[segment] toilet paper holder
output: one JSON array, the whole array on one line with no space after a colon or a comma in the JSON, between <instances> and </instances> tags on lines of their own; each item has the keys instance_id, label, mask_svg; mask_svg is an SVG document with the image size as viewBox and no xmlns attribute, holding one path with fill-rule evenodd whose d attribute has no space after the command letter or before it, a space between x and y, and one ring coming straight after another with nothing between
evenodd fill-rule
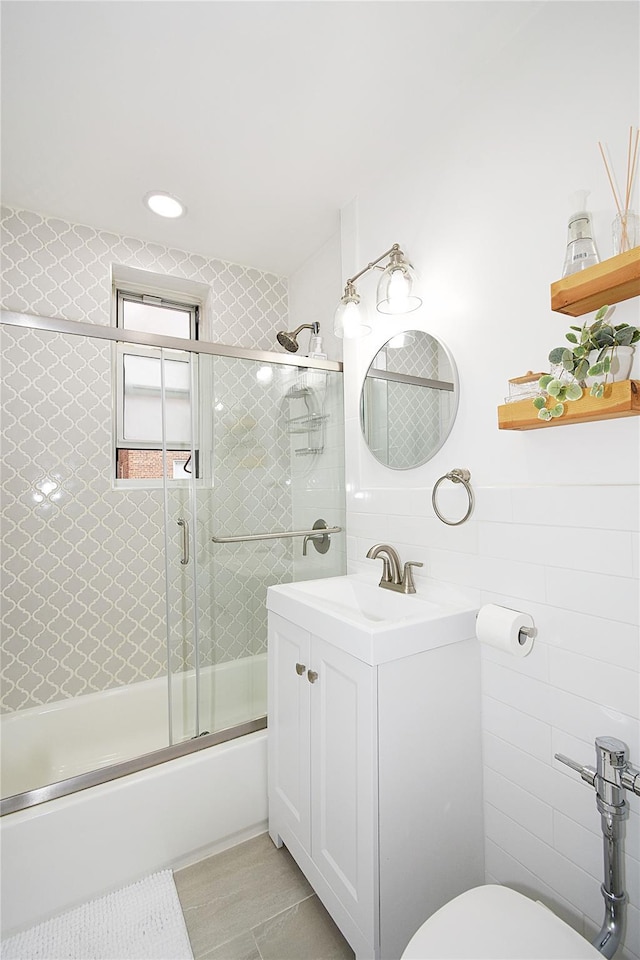
<instances>
[{"instance_id":1,"label":"toilet paper holder","mask_svg":"<svg viewBox=\"0 0 640 960\"><path fill-rule=\"evenodd\" d=\"M534 639L537 635L537 628L534 626L526 626L521 628L520 629L518 635L518 641L520 645L524 645L529 638Z\"/></svg>"},{"instance_id":2,"label":"toilet paper holder","mask_svg":"<svg viewBox=\"0 0 640 960\"><path fill-rule=\"evenodd\" d=\"M517 657L525 657L531 652L534 639L538 633L533 618L530 614L508 607L493 603L487 603L479 609L476 615L476 636L480 642Z\"/></svg>"}]
</instances>

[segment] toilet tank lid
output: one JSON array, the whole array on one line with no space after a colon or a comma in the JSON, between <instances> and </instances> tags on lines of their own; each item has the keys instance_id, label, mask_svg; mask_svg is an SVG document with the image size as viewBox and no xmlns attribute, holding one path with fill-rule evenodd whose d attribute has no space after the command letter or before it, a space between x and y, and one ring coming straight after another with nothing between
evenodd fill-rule
<instances>
[{"instance_id":1,"label":"toilet tank lid","mask_svg":"<svg viewBox=\"0 0 640 960\"><path fill-rule=\"evenodd\" d=\"M498 885L484 885L467 891L442 907L423 924L409 942L402 956L403 960L504 960L591 960L602 956L591 944L540 902L534 901L510 888Z\"/></svg>"}]
</instances>

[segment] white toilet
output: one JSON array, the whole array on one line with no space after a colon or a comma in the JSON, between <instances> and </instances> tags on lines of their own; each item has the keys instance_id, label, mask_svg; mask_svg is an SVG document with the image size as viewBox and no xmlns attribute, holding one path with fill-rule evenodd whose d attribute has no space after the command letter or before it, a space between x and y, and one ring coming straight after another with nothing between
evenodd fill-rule
<instances>
[{"instance_id":1,"label":"white toilet","mask_svg":"<svg viewBox=\"0 0 640 960\"><path fill-rule=\"evenodd\" d=\"M496 885L484 885L467 891L442 907L421 926L411 939L402 955L402 960L588 960L603 957L591 944L540 902L536 902L507 887Z\"/></svg>"}]
</instances>

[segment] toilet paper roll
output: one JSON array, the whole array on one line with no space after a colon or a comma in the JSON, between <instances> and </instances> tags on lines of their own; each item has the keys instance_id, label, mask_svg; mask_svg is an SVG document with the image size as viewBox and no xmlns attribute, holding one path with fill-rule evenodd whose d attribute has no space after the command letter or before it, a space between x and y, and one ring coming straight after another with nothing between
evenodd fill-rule
<instances>
[{"instance_id":1,"label":"toilet paper roll","mask_svg":"<svg viewBox=\"0 0 640 960\"><path fill-rule=\"evenodd\" d=\"M476 621L476 634L479 641L518 657L523 657L529 654L533 645L533 636L520 633L525 627L530 631L533 627L533 618L528 614L495 604L486 604L480 608Z\"/></svg>"}]
</instances>

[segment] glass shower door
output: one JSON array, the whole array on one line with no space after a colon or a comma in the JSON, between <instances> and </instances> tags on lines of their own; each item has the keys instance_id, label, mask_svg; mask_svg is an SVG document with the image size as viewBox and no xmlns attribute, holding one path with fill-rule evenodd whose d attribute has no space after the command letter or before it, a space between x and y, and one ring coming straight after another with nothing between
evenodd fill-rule
<instances>
[{"instance_id":1,"label":"glass shower door","mask_svg":"<svg viewBox=\"0 0 640 960\"><path fill-rule=\"evenodd\" d=\"M333 534L328 553L320 553L310 541L303 556L303 537L213 543L212 538L239 537L309 528L319 519L344 528L342 378L340 373L310 370L289 364L201 354L198 359L201 400L199 406L200 477L193 482L198 505L194 546L197 568L199 679L199 730L219 731L266 715L267 587L273 584L340 574L345 570L344 533Z\"/></svg>"},{"instance_id":2,"label":"glass shower door","mask_svg":"<svg viewBox=\"0 0 640 960\"><path fill-rule=\"evenodd\" d=\"M107 327L70 332L65 323L47 320L50 330L2 323L3 407L3 514L2 665L3 790L12 796L64 781L60 794L74 791L73 779L123 766L130 772L145 755L266 716L266 591L270 584L344 573L344 533L332 535L328 553L318 553L312 540L303 554L303 538L214 543L211 538L310 529L318 518L344 528L342 374L302 368L292 364L214 355L215 346L185 341L185 349L150 345ZM126 400L114 420L114 395Z\"/></svg>"}]
</instances>

